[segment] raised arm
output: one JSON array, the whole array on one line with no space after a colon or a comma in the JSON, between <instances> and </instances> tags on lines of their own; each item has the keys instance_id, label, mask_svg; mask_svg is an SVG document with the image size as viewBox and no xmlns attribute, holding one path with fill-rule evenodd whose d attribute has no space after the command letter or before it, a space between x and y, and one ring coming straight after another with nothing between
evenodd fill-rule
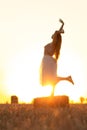
<instances>
[{"instance_id":1,"label":"raised arm","mask_svg":"<svg viewBox=\"0 0 87 130\"><path fill-rule=\"evenodd\" d=\"M59 19L59 20L62 24L59 30L60 33L64 33L63 27L64 25L64 23L62 19Z\"/></svg>"}]
</instances>

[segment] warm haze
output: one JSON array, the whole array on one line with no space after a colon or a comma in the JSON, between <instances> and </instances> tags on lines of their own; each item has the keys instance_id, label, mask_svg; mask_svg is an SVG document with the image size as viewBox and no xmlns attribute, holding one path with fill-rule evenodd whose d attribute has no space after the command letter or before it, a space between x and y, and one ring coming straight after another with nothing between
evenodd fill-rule
<instances>
[{"instance_id":1,"label":"warm haze","mask_svg":"<svg viewBox=\"0 0 87 130\"><path fill-rule=\"evenodd\" d=\"M87 75L87 53L86 49L87 45L86 44L87 40L86 36L87 26L87 18L86 14L87 10L86 5L87 5L87 1L71 0L64 1L64 0L58 1L60 0L41 0L43 1L38 0L34 1L35 0L17 0L13 1L9 0L0 0L0 103L9 102L10 96L14 94L18 96L20 100L24 102L28 102L32 100L32 98L39 96L50 95L51 87L48 86L44 88L40 86L39 79L39 70L40 64L43 54L43 49L44 45L45 45L51 41L51 36L55 30L59 29L60 23L58 22L59 18L63 19L65 23L64 28L65 32L62 36L62 46L59 60L58 65L58 74L64 76L71 75L75 83L74 86L67 82L60 82L56 87L55 91L55 95L60 94L68 94L72 100L77 100L81 96L87 97L87 83L86 79Z\"/></svg>"}]
</instances>

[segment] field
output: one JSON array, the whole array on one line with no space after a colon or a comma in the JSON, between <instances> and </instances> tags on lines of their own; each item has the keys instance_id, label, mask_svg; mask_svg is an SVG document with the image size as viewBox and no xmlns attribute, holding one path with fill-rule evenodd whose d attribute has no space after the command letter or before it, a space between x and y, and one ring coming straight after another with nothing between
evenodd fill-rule
<instances>
[{"instance_id":1,"label":"field","mask_svg":"<svg viewBox=\"0 0 87 130\"><path fill-rule=\"evenodd\" d=\"M36 108L31 105L27 104L0 104L0 130L87 130L87 105L85 104L73 104L68 108L59 107L57 108Z\"/></svg>"}]
</instances>

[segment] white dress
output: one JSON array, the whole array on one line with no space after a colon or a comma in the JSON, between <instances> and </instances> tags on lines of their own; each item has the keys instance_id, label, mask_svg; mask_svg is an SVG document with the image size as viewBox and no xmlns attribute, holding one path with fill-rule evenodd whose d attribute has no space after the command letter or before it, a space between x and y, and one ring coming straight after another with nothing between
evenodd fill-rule
<instances>
[{"instance_id":1,"label":"white dress","mask_svg":"<svg viewBox=\"0 0 87 130\"><path fill-rule=\"evenodd\" d=\"M51 85L53 85L55 82L57 75L57 63L55 59L51 56L46 54L45 56L44 54L44 56L41 63L40 70L40 82L42 86ZM49 52L50 51L51 53L51 49L53 52L52 47L50 50L49 46L50 48L51 46L49 43L46 47L45 45L45 50Z\"/></svg>"}]
</instances>

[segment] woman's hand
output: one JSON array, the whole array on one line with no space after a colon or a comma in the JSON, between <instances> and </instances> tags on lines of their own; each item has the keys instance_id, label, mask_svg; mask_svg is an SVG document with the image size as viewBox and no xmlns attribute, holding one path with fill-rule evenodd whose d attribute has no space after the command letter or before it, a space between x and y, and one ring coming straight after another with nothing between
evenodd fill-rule
<instances>
[{"instance_id":1,"label":"woman's hand","mask_svg":"<svg viewBox=\"0 0 87 130\"><path fill-rule=\"evenodd\" d=\"M64 23L62 19L59 19L59 20L64 26Z\"/></svg>"}]
</instances>

